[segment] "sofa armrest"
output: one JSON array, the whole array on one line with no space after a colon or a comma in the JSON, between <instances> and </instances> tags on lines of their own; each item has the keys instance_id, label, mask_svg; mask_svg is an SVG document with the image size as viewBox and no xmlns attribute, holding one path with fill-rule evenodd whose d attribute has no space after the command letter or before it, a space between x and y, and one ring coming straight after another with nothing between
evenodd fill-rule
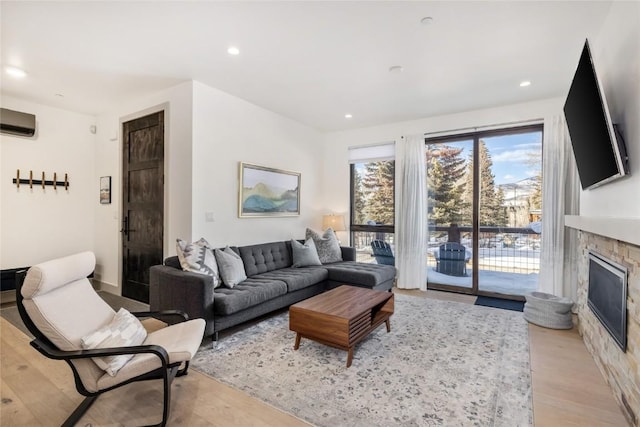
<instances>
[{"instance_id":1,"label":"sofa armrest","mask_svg":"<svg viewBox=\"0 0 640 427\"><path fill-rule=\"evenodd\" d=\"M154 311L173 310L179 310L185 312L190 319L201 318L206 322L205 335L213 334L214 326L214 315L213 311L214 295L213 277L207 275L183 271L175 268L162 265L155 265L150 268L150 310Z\"/></svg>"},{"instance_id":2,"label":"sofa armrest","mask_svg":"<svg viewBox=\"0 0 640 427\"><path fill-rule=\"evenodd\" d=\"M341 250L342 256L343 261L356 261L356 249L353 247L349 247L341 246Z\"/></svg>"}]
</instances>

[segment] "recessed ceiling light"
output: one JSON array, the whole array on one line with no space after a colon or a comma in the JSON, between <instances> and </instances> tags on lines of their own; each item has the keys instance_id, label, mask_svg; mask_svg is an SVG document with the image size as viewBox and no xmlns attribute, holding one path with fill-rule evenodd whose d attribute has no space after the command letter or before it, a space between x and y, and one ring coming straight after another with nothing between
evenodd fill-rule
<instances>
[{"instance_id":1,"label":"recessed ceiling light","mask_svg":"<svg viewBox=\"0 0 640 427\"><path fill-rule=\"evenodd\" d=\"M399 65L394 65L396 66L392 66L389 68L389 72L394 73L400 73L403 71L403 67Z\"/></svg>"},{"instance_id":2,"label":"recessed ceiling light","mask_svg":"<svg viewBox=\"0 0 640 427\"><path fill-rule=\"evenodd\" d=\"M529 81L523 81L518 85L521 87L526 87L531 85L531 82Z\"/></svg>"},{"instance_id":3,"label":"recessed ceiling light","mask_svg":"<svg viewBox=\"0 0 640 427\"><path fill-rule=\"evenodd\" d=\"M234 46L232 46L228 48L227 52L231 55L239 55L240 52L238 48Z\"/></svg>"},{"instance_id":4,"label":"recessed ceiling light","mask_svg":"<svg viewBox=\"0 0 640 427\"><path fill-rule=\"evenodd\" d=\"M423 17L420 22L424 25L431 25L429 24L433 23L433 17L429 16L425 17Z\"/></svg>"},{"instance_id":5,"label":"recessed ceiling light","mask_svg":"<svg viewBox=\"0 0 640 427\"><path fill-rule=\"evenodd\" d=\"M353 117L352 114L345 114L344 118L345 117L347 119L351 119Z\"/></svg>"},{"instance_id":6,"label":"recessed ceiling light","mask_svg":"<svg viewBox=\"0 0 640 427\"><path fill-rule=\"evenodd\" d=\"M11 66L6 66L5 69L6 73L11 76L17 78L22 78L26 77L27 73L23 70L17 67Z\"/></svg>"}]
</instances>

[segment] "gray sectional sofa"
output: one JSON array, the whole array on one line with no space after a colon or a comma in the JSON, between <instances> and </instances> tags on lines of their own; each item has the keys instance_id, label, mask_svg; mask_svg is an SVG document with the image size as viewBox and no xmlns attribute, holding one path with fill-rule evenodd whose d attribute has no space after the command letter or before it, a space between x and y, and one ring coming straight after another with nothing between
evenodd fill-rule
<instances>
[{"instance_id":1,"label":"gray sectional sofa","mask_svg":"<svg viewBox=\"0 0 640 427\"><path fill-rule=\"evenodd\" d=\"M396 276L395 266L355 262L356 253L353 247L341 247L343 261L319 266L293 268L291 241L282 241L231 248L242 258L247 279L231 289L223 286L214 289L211 276L181 270L177 256L167 258L164 263L150 268L150 307L152 311L175 309L184 311L192 318L202 318L206 320L205 336L212 336L217 340L218 332L275 310L283 308L343 284L379 290L391 290Z\"/></svg>"}]
</instances>

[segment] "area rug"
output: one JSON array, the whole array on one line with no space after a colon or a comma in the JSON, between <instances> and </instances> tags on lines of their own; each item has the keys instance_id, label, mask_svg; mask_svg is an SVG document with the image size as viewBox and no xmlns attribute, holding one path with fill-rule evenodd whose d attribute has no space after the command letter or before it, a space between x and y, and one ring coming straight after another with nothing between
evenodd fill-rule
<instances>
[{"instance_id":1,"label":"area rug","mask_svg":"<svg viewBox=\"0 0 640 427\"><path fill-rule=\"evenodd\" d=\"M293 350L295 334L288 329L288 313L284 312L224 337L213 347L210 343L202 346L192 361L193 368L317 426L521 426L532 426L532 421L528 329L522 313L454 302L442 301L396 294L395 312L391 319L391 334L382 325L356 347L352 366L346 369L346 352L316 343L303 338L298 351Z\"/></svg>"}]
</instances>

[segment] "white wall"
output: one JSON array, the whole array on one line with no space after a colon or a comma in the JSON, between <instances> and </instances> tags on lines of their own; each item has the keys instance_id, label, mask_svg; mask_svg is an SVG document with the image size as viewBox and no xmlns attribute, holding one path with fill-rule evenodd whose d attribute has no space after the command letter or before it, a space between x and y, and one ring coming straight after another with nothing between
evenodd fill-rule
<instances>
[{"instance_id":1,"label":"white wall","mask_svg":"<svg viewBox=\"0 0 640 427\"><path fill-rule=\"evenodd\" d=\"M113 111L102 114L97 117L96 150L91 155L95 160L94 179L98 180L100 176L112 176L112 204L106 205L96 204L94 210L96 220L94 249L98 262L96 269L96 279L101 280L103 289L120 294L121 258L121 243L122 205L121 182L122 158L122 123L161 110L165 109L165 198L164 249L165 255L174 252L175 235L189 236L191 232L191 153L192 131L192 82L186 82L139 99L125 101Z\"/></svg>"},{"instance_id":2,"label":"white wall","mask_svg":"<svg viewBox=\"0 0 640 427\"><path fill-rule=\"evenodd\" d=\"M321 146L322 136L320 132L223 92L194 81L193 132L193 169L192 234L171 234L172 242L178 237L196 239L204 236L213 246L241 245L304 237L305 228L309 226L320 229L323 211L320 195L320 176L322 169ZM301 172L300 217L238 218L239 162L251 163L279 169ZM205 212L213 212L214 222L205 222Z\"/></svg>"},{"instance_id":3,"label":"white wall","mask_svg":"<svg viewBox=\"0 0 640 427\"><path fill-rule=\"evenodd\" d=\"M640 2L621 2L617 1L612 3L611 9L599 33L590 40L595 68L603 87L613 121L619 125L625 140L628 151L631 170L631 176L592 190L583 191L581 195L580 214L586 216L631 217L640 218L640 134Z\"/></svg>"},{"instance_id":4,"label":"white wall","mask_svg":"<svg viewBox=\"0 0 640 427\"><path fill-rule=\"evenodd\" d=\"M115 110L98 116L95 155L95 180L102 176L112 176L112 205L95 205L96 228L94 250L98 259L96 278L102 282L102 288L111 292L120 293L121 260L121 237L119 232L122 220L121 169L122 146L121 123L163 109L165 110L165 208L164 257L175 254L175 239L179 238L195 240L203 236L216 246L246 244L303 237L305 226L320 227L322 211L318 196L321 169L320 154L321 134L317 131L198 82L187 82L141 99L130 100ZM301 213L300 217L239 219L237 215L238 198L238 165L240 161L302 172L301 193ZM214 222L205 222L205 212L214 212Z\"/></svg>"},{"instance_id":5,"label":"white wall","mask_svg":"<svg viewBox=\"0 0 640 427\"><path fill-rule=\"evenodd\" d=\"M561 113L563 100L559 98L555 98L540 101L459 113L433 117L417 120L393 123L385 125L331 133L325 134L324 153L324 169L323 182L324 206L337 212L348 213L350 200L349 185L350 181L348 159L348 148L353 146L366 145L399 140L401 136L407 135L450 131L455 130L486 126L497 124L549 118L553 115Z\"/></svg>"},{"instance_id":6,"label":"white wall","mask_svg":"<svg viewBox=\"0 0 640 427\"><path fill-rule=\"evenodd\" d=\"M37 133L35 138L16 137L4 134L0 135L0 178L1 218L0 223L1 247L0 268L5 269L29 266L54 258L94 248L94 223L93 206L99 202L99 183L94 174L94 154L95 135L90 132L90 126L96 122L94 117L3 96L2 107L36 115ZM46 180L52 180L55 171L59 182L64 180L64 173L68 174L70 185L67 192L62 187L55 190L51 186L29 189L28 185L21 185L19 189L12 182L19 168L21 178L28 178L30 169L34 174L34 179L40 179L44 170Z\"/></svg>"}]
</instances>

